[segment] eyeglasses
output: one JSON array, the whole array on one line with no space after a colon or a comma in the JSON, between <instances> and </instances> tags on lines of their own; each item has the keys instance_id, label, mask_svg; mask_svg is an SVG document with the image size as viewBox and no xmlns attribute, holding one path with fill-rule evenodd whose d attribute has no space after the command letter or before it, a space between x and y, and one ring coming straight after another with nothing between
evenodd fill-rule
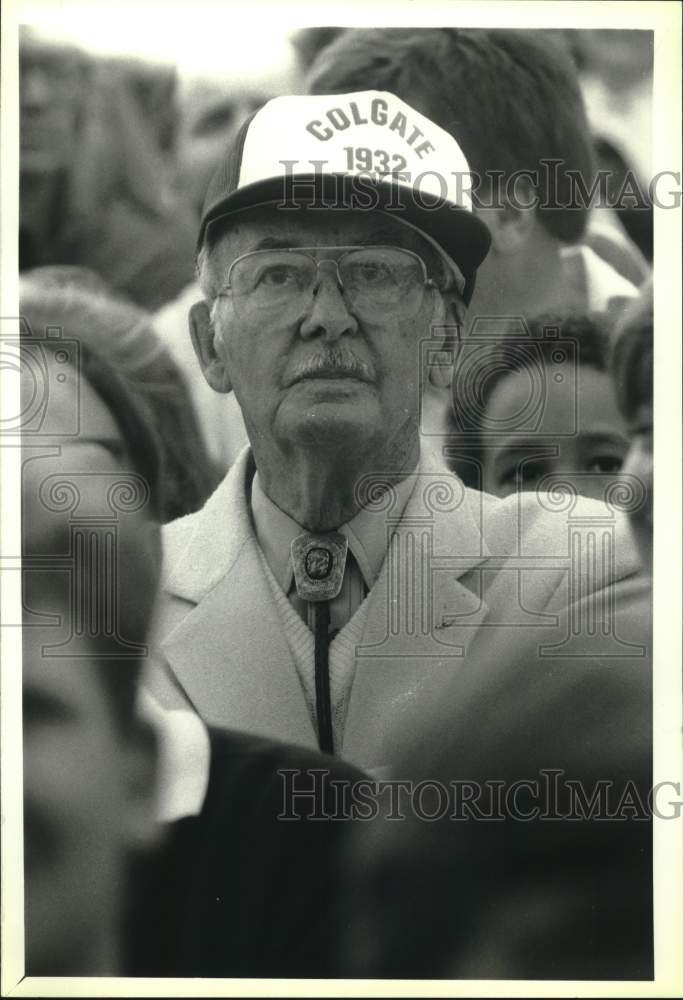
<instances>
[{"instance_id":1,"label":"eyeglasses","mask_svg":"<svg viewBox=\"0 0 683 1000\"><path fill-rule=\"evenodd\" d=\"M322 267L334 274L337 285L351 311L368 318L416 315L424 301L425 289L437 287L429 277L423 260L411 251L393 246L368 246L364 247L337 247L289 248L253 251L236 259L229 268L227 284L219 291L218 296L230 296L237 316L248 317L303 311L311 306L320 283L320 272Z\"/></svg>"}]
</instances>

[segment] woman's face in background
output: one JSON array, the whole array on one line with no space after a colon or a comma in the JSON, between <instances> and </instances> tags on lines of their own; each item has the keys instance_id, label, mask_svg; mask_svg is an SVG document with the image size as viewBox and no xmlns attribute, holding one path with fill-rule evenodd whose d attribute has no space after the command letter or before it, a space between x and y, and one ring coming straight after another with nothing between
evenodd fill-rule
<instances>
[{"instance_id":1,"label":"woman's face in background","mask_svg":"<svg viewBox=\"0 0 683 1000\"><path fill-rule=\"evenodd\" d=\"M128 661L117 659L121 639L126 644L124 602L135 601L158 554L158 526L147 514L145 505L131 502L139 485L120 427L109 408L61 350L26 351L21 365L22 399L26 416L43 411L39 432L24 436L22 475L23 637L23 750L26 935L27 966L31 974L117 974L118 926L128 851L156 835L150 781L138 781L139 774L153 772L153 748L145 746L121 726L104 671L136 670L128 642ZM109 657L103 660L102 641Z\"/></svg>"}]
</instances>

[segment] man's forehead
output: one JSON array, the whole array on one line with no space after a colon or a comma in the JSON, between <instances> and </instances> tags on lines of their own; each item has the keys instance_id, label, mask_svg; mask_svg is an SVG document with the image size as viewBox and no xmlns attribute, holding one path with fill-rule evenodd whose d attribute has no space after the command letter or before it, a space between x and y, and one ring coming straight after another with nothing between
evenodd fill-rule
<instances>
[{"instance_id":1,"label":"man's forehead","mask_svg":"<svg viewBox=\"0 0 683 1000\"><path fill-rule=\"evenodd\" d=\"M386 213L376 210L364 211L305 208L297 209L278 209L275 205L256 207L234 214L224 232L216 241L215 248L235 256L252 250L270 246L344 246L367 243L396 245L419 251L429 246L417 231Z\"/></svg>"}]
</instances>

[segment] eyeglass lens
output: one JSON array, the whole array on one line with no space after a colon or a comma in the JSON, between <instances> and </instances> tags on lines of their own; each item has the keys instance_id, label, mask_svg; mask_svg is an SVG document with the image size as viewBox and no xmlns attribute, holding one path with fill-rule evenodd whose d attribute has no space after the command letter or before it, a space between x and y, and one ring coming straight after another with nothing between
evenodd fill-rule
<instances>
[{"instance_id":1,"label":"eyeglass lens","mask_svg":"<svg viewBox=\"0 0 683 1000\"><path fill-rule=\"evenodd\" d=\"M402 313L408 308L419 308L424 294L425 274L420 259L401 248L373 247L344 252L338 259L317 260L307 253L288 250L264 250L248 254L236 261L230 275L231 289L236 308L243 312L273 310L308 303L318 285L318 273L336 269L342 292L349 306L365 312Z\"/></svg>"}]
</instances>

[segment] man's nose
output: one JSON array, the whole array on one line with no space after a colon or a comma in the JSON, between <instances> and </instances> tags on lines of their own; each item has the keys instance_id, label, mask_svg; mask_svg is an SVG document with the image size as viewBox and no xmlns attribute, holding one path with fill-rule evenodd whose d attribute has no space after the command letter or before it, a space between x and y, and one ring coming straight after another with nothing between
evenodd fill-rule
<instances>
[{"instance_id":1,"label":"man's nose","mask_svg":"<svg viewBox=\"0 0 683 1000\"><path fill-rule=\"evenodd\" d=\"M300 334L305 340L317 336L333 341L346 334L355 334L359 328L355 317L350 311L339 285L336 268L331 261L329 268L324 265L328 262L323 262L323 267L319 267L317 284L313 287L312 302L304 317L300 326Z\"/></svg>"}]
</instances>

